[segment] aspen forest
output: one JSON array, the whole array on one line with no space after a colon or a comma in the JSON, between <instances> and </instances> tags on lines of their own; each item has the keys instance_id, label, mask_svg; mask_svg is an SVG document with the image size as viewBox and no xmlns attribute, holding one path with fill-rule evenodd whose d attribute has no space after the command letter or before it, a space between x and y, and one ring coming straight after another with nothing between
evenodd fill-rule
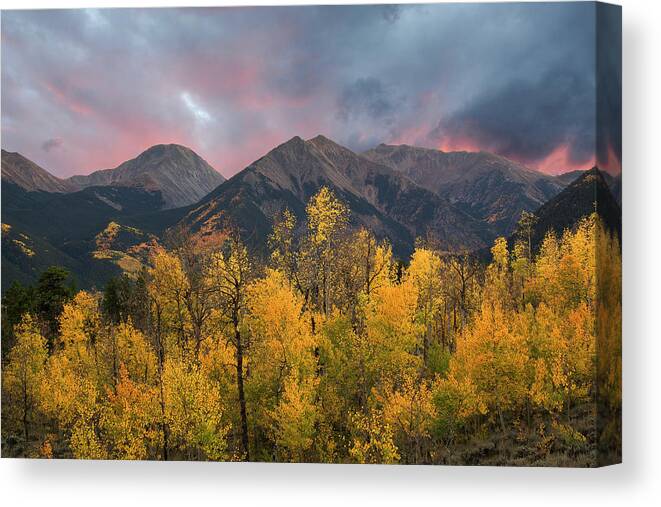
<instances>
[{"instance_id":1,"label":"aspen forest","mask_svg":"<svg viewBox=\"0 0 661 507\"><path fill-rule=\"evenodd\" d=\"M305 223L286 210L275 220L266 255L256 254L232 230L211 242L182 231L173 234L151 253L148 264L135 276L120 276L99 291L75 291L62 268L49 268L34 287L12 285L3 298L2 397L2 456L52 458L409 464L597 466L601 450L607 455L619 444L621 400L621 250L618 236L609 231L595 212L561 234L548 232L538 248L530 242L533 215L524 213L513 239L497 238L487 254L443 251L432 238L419 238L409 259L396 259L389 244L364 227L353 227L348 206L324 186L307 203Z\"/></svg>"}]
</instances>

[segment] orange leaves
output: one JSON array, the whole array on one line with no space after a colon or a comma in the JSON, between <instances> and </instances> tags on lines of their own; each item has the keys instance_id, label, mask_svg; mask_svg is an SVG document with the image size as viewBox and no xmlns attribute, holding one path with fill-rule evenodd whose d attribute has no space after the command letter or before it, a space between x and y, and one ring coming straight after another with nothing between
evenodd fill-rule
<instances>
[{"instance_id":1,"label":"orange leaves","mask_svg":"<svg viewBox=\"0 0 661 507\"><path fill-rule=\"evenodd\" d=\"M114 391L107 388L107 401L104 406L100 419L100 428L104 435L104 442L110 450L112 457L116 459L148 459L150 447L154 447L159 439L158 425L159 415L156 389L142 383L137 383L131 380L127 368L122 364L120 368L119 381Z\"/></svg>"}]
</instances>

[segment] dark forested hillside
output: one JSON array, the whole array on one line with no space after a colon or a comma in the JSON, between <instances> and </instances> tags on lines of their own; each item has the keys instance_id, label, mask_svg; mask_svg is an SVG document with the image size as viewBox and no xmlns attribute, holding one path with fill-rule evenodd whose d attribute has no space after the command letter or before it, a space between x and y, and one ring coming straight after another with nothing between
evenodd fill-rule
<instances>
[{"instance_id":1,"label":"dark forested hillside","mask_svg":"<svg viewBox=\"0 0 661 507\"><path fill-rule=\"evenodd\" d=\"M537 248L541 243L546 232L553 231L560 236L565 229L572 229L581 218L595 212L600 216L605 226L620 237L622 225L621 210L606 180L605 174L595 167L587 171L583 172L559 194L539 208L535 213L537 219L532 237L533 246Z\"/></svg>"},{"instance_id":2,"label":"dark forested hillside","mask_svg":"<svg viewBox=\"0 0 661 507\"><path fill-rule=\"evenodd\" d=\"M111 277L121 273L124 268L135 269L139 266L133 255L128 249L160 236L166 228L177 222L186 210L153 211L162 208L162 199L159 193L131 187L91 187L68 193L29 192L14 184L6 182L2 184L2 256L3 264L2 289L6 289L12 281L33 282L45 268L51 265L63 266L70 270L81 288L102 287ZM136 233L134 244L130 245L125 244L111 256L98 254L96 241L98 236L114 222L130 226Z\"/></svg>"}]
</instances>

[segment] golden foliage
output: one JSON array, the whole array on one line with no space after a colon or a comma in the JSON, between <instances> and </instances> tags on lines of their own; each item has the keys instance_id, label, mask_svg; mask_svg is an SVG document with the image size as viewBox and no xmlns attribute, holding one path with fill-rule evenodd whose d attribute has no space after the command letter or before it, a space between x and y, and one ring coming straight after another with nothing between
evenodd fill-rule
<instances>
[{"instance_id":1,"label":"golden foliage","mask_svg":"<svg viewBox=\"0 0 661 507\"><path fill-rule=\"evenodd\" d=\"M172 440L171 445L179 449L187 458L219 460L227 458L227 451L226 437L229 429L223 421L224 407L220 390L198 367L175 360L170 360L166 362L163 374L165 413Z\"/></svg>"},{"instance_id":2,"label":"golden foliage","mask_svg":"<svg viewBox=\"0 0 661 507\"><path fill-rule=\"evenodd\" d=\"M529 447L547 455L558 444L574 454L589 449L596 433L575 424L573 409L596 406L607 427L598 438L605 442L617 434L621 397L621 254L618 239L606 231L595 214L560 235L548 233L535 256L529 238L510 247L503 237L494 241L491 264L484 266L467 254L450 255L419 245L407 266L394 262L391 247L365 228L348 231L348 210L328 188L322 188L307 204L307 227L298 238L295 215L286 210L273 229L271 267L258 265L235 234L225 233L222 249L201 248L190 240L171 251L154 249L146 275L148 319L115 323L103 316L97 293L81 291L61 310L60 331L49 352L36 320L28 315L15 329L16 340L3 368L3 428L21 439L25 454L96 459L238 459L380 463L430 463L444 459L457 442L466 444L493 432L526 443L526 430L536 439ZM111 223L106 235L116 232Z\"/></svg>"},{"instance_id":3,"label":"golden foliage","mask_svg":"<svg viewBox=\"0 0 661 507\"><path fill-rule=\"evenodd\" d=\"M375 410L367 415L358 412L350 414L351 427L352 431L352 444L349 450L350 457L357 463L391 464L399 462L400 456L399 452L393 440L393 431L389 424L384 421L382 412Z\"/></svg>"},{"instance_id":4,"label":"golden foliage","mask_svg":"<svg viewBox=\"0 0 661 507\"><path fill-rule=\"evenodd\" d=\"M155 388L145 384L132 381L126 368L123 363L120 367L119 382L114 390L108 389L107 400L100 416L100 428L104 435L104 440L110 451L109 456L115 459L147 459L150 455L150 450L157 445L159 438L157 423L159 414L158 399Z\"/></svg>"},{"instance_id":5,"label":"golden foliage","mask_svg":"<svg viewBox=\"0 0 661 507\"><path fill-rule=\"evenodd\" d=\"M28 314L17 327L15 333L16 339L15 344L9 353L7 363L2 369L2 389L6 398L3 402L3 415L8 414L7 422L14 431L21 432L27 443L30 437L30 426L34 424L35 413L44 394L40 388L45 375L45 366L47 359L46 341L40 333L34 319Z\"/></svg>"}]
</instances>

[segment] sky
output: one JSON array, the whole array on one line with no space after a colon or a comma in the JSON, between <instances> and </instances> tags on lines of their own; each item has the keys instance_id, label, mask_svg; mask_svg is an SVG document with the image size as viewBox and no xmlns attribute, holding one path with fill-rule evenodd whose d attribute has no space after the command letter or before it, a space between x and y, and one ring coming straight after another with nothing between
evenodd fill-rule
<instances>
[{"instance_id":1,"label":"sky","mask_svg":"<svg viewBox=\"0 0 661 507\"><path fill-rule=\"evenodd\" d=\"M550 174L591 167L596 161L616 172L621 158L621 110L618 16L596 14L594 3L530 3L296 7L2 11L1 124L3 149L20 152L60 178L115 166L157 143L177 143L190 147L228 178L295 134L306 139L322 134L354 150L363 151L382 143L415 145L446 150L491 151ZM596 18L612 30L609 37L596 37ZM597 79L607 85L597 101L595 97ZM597 46L610 50L600 52L598 64L595 58Z\"/></svg>"}]
</instances>

